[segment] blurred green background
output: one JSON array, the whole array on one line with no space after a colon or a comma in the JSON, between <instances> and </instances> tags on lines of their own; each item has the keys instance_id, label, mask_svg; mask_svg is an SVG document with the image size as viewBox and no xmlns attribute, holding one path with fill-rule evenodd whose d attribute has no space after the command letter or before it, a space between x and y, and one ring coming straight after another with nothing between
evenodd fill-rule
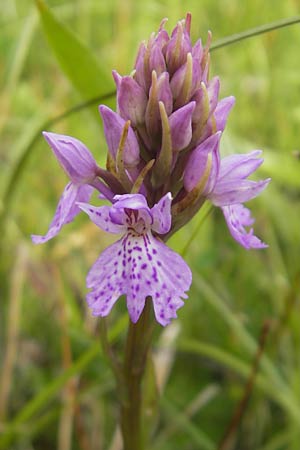
<instances>
[{"instance_id":1,"label":"blurred green background","mask_svg":"<svg viewBox=\"0 0 300 450\"><path fill-rule=\"evenodd\" d=\"M100 164L105 163L106 147L96 104L48 126L46 122L86 99L112 92L111 70L116 69L123 75L131 72L139 42L157 29L162 18L168 17L167 30L171 30L187 11L192 12L192 37L206 39L208 29L213 31L213 41L273 21L299 14L299 1L255 0L244 2L237 0L142 0L98 0L48 1L51 11L85 45L81 46L49 16L42 23L34 2L27 0L1 0L0 29L0 161L1 227L0 296L0 448L18 450L45 449L116 450L120 448L116 423L118 415L112 374L100 351L97 323L85 306L85 275L97 256L115 238L100 231L83 215L65 228L56 239L42 246L33 246L30 233L44 234L52 217L66 178L39 132L41 129L75 136L87 144ZM170 246L183 254L193 271L193 283L189 297L176 322L164 331L157 326L154 350L158 378L163 392L155 422L150 418L156 404L150 381L146 383L152 448L156 450L226 449L221 443L227 431L232 428L229 450L299 450L300 446L300 254L300 134L300 25L295 25L212 51L212 74L221 77L221 97L234 94L236 102L222 140L222 153L245 152L259 147L264 150L265 162L259 173L260 177L272 176L272 183L262 195L250 203L256 222L256 232L270 247L265 250L248 252L233 241L218 210L205 218L205 207L192 222L171 239ZM127 324L124 302L119 301L109 319L112 340L121 352ZM232 418L247 395L249 400L239 420L231 427ZM250 379L255 369L255 359L260 358L258 372ZM114 108L116 100L112 97L104 102ZM261 343L266 325L268 329L265 342ZM48 41L44 31L52 36Z\"/></svg>"}]
</instances>

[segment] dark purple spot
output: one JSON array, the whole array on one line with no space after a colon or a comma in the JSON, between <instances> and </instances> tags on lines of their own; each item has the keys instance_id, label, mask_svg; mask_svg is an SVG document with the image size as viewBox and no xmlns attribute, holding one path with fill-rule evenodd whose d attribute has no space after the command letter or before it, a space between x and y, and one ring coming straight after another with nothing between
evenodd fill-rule
<instances>
[{"instance_id":1,"label":"dark purple spot","mask_svg":"<svg viewBox=\"0 0 300 450\"><path fill-rule=\"evenodd\" d=\"M145 262L143 265L142 263L141 269L144 270L147 268L147 264Z\"/></svg>"},{"instance_id":2,"label":"dark purple spot","mask_svg":"<svg viewBox=\"0 0 300 450\"><path fill-rule=\"evenodd\" d=\"M157 250L155 249L153 249L152 252L152 254L157 254Z\"/></svg>"}]
</instances>

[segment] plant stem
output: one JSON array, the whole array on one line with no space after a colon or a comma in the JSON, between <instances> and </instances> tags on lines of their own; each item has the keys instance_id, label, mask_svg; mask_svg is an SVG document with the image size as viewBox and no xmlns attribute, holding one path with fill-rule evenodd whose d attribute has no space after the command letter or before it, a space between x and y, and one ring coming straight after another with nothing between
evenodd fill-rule
<instances>
[{"instance_id":1,"label":"plant stem","mask_svg":"<svg viewBox=\"0 0 300 450\"><path fill-rule=\"evenodd\" d=\"M143 312L140 318L136 324L129 322L128 333L125 348L125 354L123 370L124 380L125 387L123 385L124 398L121 399L121 427L123 438L123 450L143 450L144 446L142 407L142 381L145 369L147 355L151 339L153 328L151 318L151 300L147 297Z\"/></svg>"},{"instance_id":2,"label":"plant stem","mask_svg":"<svg viewBox=\"0 0 300 450\"><path fill-rule=\"evenodd\" d=\"M300 23L300 15L283 19L270 23L266 24L234 34L224 38L221 38L211 45L210 50L211 51L242 41L259 35L273 31L296 24Z\"/></svg>"}]
</instances>

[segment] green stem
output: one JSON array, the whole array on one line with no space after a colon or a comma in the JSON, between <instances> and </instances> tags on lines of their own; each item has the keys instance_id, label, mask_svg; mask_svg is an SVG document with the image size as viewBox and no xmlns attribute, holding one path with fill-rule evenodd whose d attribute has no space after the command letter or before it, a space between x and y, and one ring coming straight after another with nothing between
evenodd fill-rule
<instances>
[{"instance_id":1,"label":"green stem","mask_svg":"<svg viewBox=\"0 0 300 450\"><path fill-rule=\"evenodd\" d=\"M147 297L145 307L141 316L136 325L130 321L125 349L125 354L123 370L124 380L123 392L124 396L121 403L121 427L123 438L123 450L144 450L142 406L142 381L145 369L147 355L150 344L153 328L151 318L151 299Z\"/></svg>"},{"instance_id":2,"label":"green stem","mask_svg":"<svg viewBox=\"0 0 300 450\"><path fill-rule=\"evenodd\" d=\"M210 51L211 51L227 46L246 39L254 37L258 35L266 33L295 24L300 23L300 16L295 16L286 19L282 19L271 23L262 25L251 29L249 29L243 32L234 34L224 38L220 39L210 46Z\"/></svg>"}]
</instances>

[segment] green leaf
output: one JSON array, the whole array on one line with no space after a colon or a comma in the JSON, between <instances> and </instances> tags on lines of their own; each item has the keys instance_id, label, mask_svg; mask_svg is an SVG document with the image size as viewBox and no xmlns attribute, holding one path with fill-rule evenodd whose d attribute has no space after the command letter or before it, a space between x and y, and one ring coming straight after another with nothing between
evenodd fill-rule
<instances>
[{"instance_id":1,"label":"green leaf","mask_svg":"<svg viewBox=\"0 0 300 450\"><path fill-rule=\"evenodd\" d=\"M62 23L58 20L52 12L42 0L35 0L37 6L40 14L42 26L49 43L54 53L61 68L72 84L85 99L91 98L105 93L112 88L112 81L109 75L98 62L85 44L80 41L77 36Z\"/></svg>"}]
</instances>

